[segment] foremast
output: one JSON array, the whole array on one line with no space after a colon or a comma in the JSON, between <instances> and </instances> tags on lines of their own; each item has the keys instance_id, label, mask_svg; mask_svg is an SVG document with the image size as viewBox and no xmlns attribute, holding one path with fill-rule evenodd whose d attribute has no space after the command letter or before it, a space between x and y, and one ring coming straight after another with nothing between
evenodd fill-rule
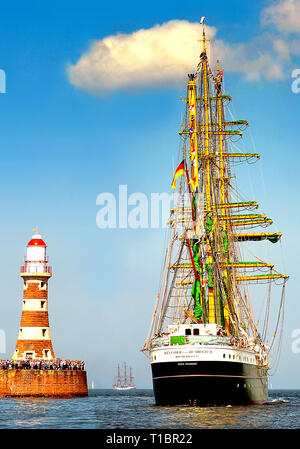
<instances>
[{"instance_id":1,"label":"foremast","mask_svg":"<svg viewBox=\"0 0 300 449\"><path fill-rule=\"evenodd\" d=\"M161 335L166 329L167 324L198 323L216 323L223 327L227 335L241 336L247 334L257 343L261 343L259 334L253 319L246 289L241 288L243 283L264 281L269 282L275 279L283 279L284 285L288 277L277 272L273 264L267 263L258 258L253 261L241 261L239 242L267 240L275 244L280 238L282 233L248 232L239 232L259 226L268 227L273 221L264 214L243 212L257 210L258 202L241 200L238 193L232 184L232 162L255 160L259 159L259 153L235 153L231 151L230 139L242 137L242 131L249 123L245 120L236 120L226 121L225 108L231 97L222 93L223 72L217 62L217 70L210 69L207 53L207 40L203 23L202 50L196 74L188 74L185 121L179 134L183 140L183 153L184 175L181 179L176 203L169 221L172 231L171 242L167 252L164 265L165 269L149 333L144 346L144 350L150 350L153 337ZM256 270L265 270L262 275Z\"/></svg>"}]
</instances>

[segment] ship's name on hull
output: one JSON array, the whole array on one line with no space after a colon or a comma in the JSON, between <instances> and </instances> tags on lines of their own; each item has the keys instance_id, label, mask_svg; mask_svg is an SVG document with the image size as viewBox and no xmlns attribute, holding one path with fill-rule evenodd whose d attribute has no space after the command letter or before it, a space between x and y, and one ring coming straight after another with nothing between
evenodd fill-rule
<instances>
[{"instance_id":1,"label":"ship's name on hull","mask_svg":"<svg viewBox=\"0 0 300 449\"><path fill-rule=\"evenodd\" d=\"M179 356L182 357L196 357L199 353L204 354L212 354L212 350L199 350L179 351L175 350L177 351L164 351L164 355L174 355L175 357L175 358Z\"/></svg>"}]
</instances>

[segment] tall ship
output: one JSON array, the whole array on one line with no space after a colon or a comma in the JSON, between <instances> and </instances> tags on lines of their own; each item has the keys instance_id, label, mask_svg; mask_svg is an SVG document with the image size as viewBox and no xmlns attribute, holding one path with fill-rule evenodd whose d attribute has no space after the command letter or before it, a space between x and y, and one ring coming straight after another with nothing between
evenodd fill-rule
<instances>
[{"instance_id":1,"label":"tall ship","mask_svg":"<svg viewBox=\"0 0 300 449\"><path fill-rule=\"evenodd\" d=\"M122 370L119 364L118 365L118 369L114 384L112 385L115 390L129 390L136 389L136 385L134 383L134 378L132 374L132 368L127 366L125 362Z\"/></svg>"},{"instance_id":2,"label":"tall ship","mask_svg":"<svg viewBox=\"0 0 300 449\"><path fill-rule=\"evenodd\" d=\"M186 103L184 119L179 132L182 152L173 178L174 204L170 212L167 246L164 252L160 285L149 332L142 350L150 359L155 400L157 405L226 405L264 403L268 402L268 378L270 374L270 358L278 363L283 324L286 282L289 276L279 273L272 264L254 255L250 248L260 244L255 242L267 241L265 245L276 244L283 234L279 232L259 232L259 227L266 228L272 224L272 220L266 215L257 211L259 205L256 201L245 198L238 187L235 169L236 163L257 161L260 154L237 151L236 141L241 138L249 122L227 117L231 97L224 92L224 74L218 61L214 70L210 65L204 19L200 22L203 28L200 60L194 74L188 74L186 97L181 99ZM254 318L256 301L263 310L263 317L259 322ZM277 303L270 302L274 283L282 285L277 291Z\"/></svg>"}]
</instances>

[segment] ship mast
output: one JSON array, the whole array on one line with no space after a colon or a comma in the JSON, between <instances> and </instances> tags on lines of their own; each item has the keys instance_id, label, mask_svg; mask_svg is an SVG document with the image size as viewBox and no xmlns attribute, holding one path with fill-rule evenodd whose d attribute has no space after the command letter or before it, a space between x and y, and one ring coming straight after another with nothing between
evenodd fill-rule
<instances>
[{"instance_id":1,"label":"ship mast","mask_svg":"<svg viewBox=\"0 0 300 449\"><path fill-rule=\"evenodd\" d=\"M118 363L118 369L117 382L117 386L120 386L121 384L121 377L120 370L120 366Z\"/></svg>"},{"instance_id":2,"label":"ship mast","mask_svg":"<svg viewBox=\"0 0 300 449\"><path fill-rule=\"evenodd\" d=\"M227 335L233 335L238 338L246 333L255 340L260 339L259 334L253 319L246 288L249 283L268 282L281 278L285 284L289 276L281 274L274 269L274 265L261 260L247 261L241 260L240 246L242 242L267 240L275 244L280 239L282 234L277 232L243 232L259 226L268 227L273 221L264 214L246 212L259 208L256 201L241 201L238 190L232 185L232 163L237 162L258 160L260 155L256 153L236 153L231 150L231 141L242 137L244 128L249 124L246 120L226 120L225 108L231 97L222 92L223 73L218 60L216 70L211 69L207 54L207 41L204 20L202 20L203 27L200 60L195 74L188 74L185 121L179 134L183 140L184 174L180 179L177 202L171 210L169 224L172 229L171 242L166 252L162 282L149 333L144 346L144 350L151 349L151 339L165 331L168 324L197 323L216 324L223 327Z\"/></svg>"},{"instance_id":3,"label":"ship mast","mask_svg":"<svg viewBox=\"0 0 300 449\"><path fill-rule=\"evenodd\" d=\"M209 118L208 79L208 62L206 45L205 26L203 20L202 59L203 61L202 66L204 98L203 97L204 113L205 118L204 125L205 132L204 139L204 159L205 181L206 212L208 218L211 213L211 186L210 151L209 128ZM215 308L215 292L212 283L208 283L208 319L209 323L216 323ZM206 242L207 263L210 267L213 261L212 256L212 251L209 239L207 237Z\"/></svg>"}]
</instances>

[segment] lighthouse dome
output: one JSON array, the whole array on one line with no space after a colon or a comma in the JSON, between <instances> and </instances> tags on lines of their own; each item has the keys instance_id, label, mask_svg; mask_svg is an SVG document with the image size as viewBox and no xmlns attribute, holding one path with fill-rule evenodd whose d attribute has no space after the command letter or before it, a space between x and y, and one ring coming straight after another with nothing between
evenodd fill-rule
<instances>
[{"instance_id":1,"label":"lighthouse dome","mask_svg":"<svg viewBox=\"0 0 300 449\"><path fill-rule=\"evenodd\" d=\"M34 234L31 239L28 243L27 245L27 249L26 260L29 261L46 261L46 244L42 238L40 234Z\"/></svg>"},{"instance_id":2,"label":"lighthouse dome","mask_svg":"<svg viewBox=\"0 0 300 449\"><path fill-rule=\"evenodd\" d=\"M34 235L33 235L31 240L28 242L27 247L34 246L46 247L46 245L44 241L41 236L42 235L36 234Z\"/></svg>"}]
</instances>

